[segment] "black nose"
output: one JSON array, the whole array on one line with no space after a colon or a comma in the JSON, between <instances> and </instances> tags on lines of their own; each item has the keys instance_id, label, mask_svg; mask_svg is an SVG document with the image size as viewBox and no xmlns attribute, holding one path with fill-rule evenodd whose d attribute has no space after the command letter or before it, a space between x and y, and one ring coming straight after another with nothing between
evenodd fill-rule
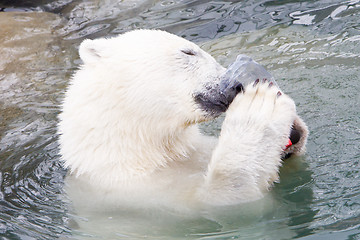
<instances>
[{"instance_id":1,"label":"black nose","mask_svg":"<svg viewBox=\"0 0 360 240\"><path fill-rule=\"evenodd\" d=\"M293 127L292 128L290 134L290 139L293 145L294 144L295 144L299 142L301 136L299 131Z\"/></svg>"},{"instance_id":2,"label":"black nose","mask_svg":"<svg viewBox=\"0 0 360 240\"><path fill-rule=\"evenodd\" d=\"M233 101L237 94L245 90L242 84L236 81L233 82L235 83L231 86L228 86L227 88L223 90L223 93L227 100L229 106L232 101Z\"/></svg>"},{"instance_id":3,"label":"black nose","mask_svg":"<svg viewBox=\"0 0 360 240\"><path fill-rule=\"evenodd\" d=\"M237 84L234 88L234 90L236 91L236 95L237 94L241 92L244 91L244 88L242 84L241 83L237 83Z\"/></svg>"}]
</instances>

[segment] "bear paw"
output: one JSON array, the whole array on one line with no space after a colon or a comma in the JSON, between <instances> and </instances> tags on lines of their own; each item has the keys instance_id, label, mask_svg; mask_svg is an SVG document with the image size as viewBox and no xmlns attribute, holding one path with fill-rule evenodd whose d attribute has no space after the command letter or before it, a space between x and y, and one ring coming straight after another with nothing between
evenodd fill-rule
<instances>
[{"instance_id":1,"label":"bear paw","mask_svg":"<svg viewBox=\"0 0 360 240\"><path fill-rule=\"evenodd\" d=\"M253 84L248 85L243 93L238 95L228 109L226 118L223 125L231 131L239 131L238 133L249 135L251 131L253 134L260 135L265 132L270 137L279 139L286 144L291 130L291 127L296 117L296 110L294 101L280 90L274 83L265 79L261 80L257 79Z\"/></svg>"}]
</instances>

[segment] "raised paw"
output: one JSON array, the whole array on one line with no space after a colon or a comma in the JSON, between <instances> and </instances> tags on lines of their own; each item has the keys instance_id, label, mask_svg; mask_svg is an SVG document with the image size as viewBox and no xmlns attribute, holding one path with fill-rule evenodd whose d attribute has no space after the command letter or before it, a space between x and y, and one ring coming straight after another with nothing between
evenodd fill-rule
<instances>
[{"instance_id":1,"label":"raised paw","mask_svg":"<svg viewBox=\"0 0 360 240\"><path fill-rule=\"evenodd\" d=\"M259 117L263 120L268 120L275 119L285 115L293 115L295 112L295 105L291 98L281 92L281 90L272 82L266 79L257 79L254 83L247 85L244 92L238 95L228 109L227 114L231 114L234 112L243 116L248 118L255 117Z\"/></svg>"},{"instance_id":2,"label":"raised paw","mask_svg":"<svg viewBox=\"0 0 360 240\"><path fill-rule=\"evenodd\" d=\"M297 116L294 101L280 90L274 83L266 79L258 79L252 84L246 85L244 92L239 94L234 100L227 111L227 115L225 119L224 125L236 131L235 129L241 129L243 133L245 129L262 134L266 132L266 134L278 139L285 148L293 124Z\"/></svg>"}]
</instances>

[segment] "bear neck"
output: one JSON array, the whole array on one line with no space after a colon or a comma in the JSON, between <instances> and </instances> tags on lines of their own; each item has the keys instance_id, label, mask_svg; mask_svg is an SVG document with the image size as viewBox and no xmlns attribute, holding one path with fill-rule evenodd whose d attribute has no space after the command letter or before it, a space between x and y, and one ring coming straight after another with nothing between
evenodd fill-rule
<instances>
[{"instance_id":1,"label":"bear neck","mask_svg":"<svg viewBox=\"0 0 360 240\"><path fill-rule=\"evenodd\" d=\"M183 125L176 128L168 128L160 123L152 125L133 124L133 129L127 124L122 123L121 126L128 126L125 128L118 128L117 132L113 128L103 129L103 134L108 135L112 142L108 142L99 147L107 150L106 158L99 159L93 158L95 165L92 165L91 169L84 165L80 172L74 171L79 175L84 175L89 177L97 185L105 185L113 188L121 183L121 185L131 184L132 181L140 180L156 171L166 168L169 163L176 161L183 161L189 158L195 150L193 143L196 136L200 135L197 125Z\"/></svg>"},{"instance_id":2,"label":"bear neck","mask_svg":"<svg viewBox=\"0 0 360 240\"><path fill-rule=\"evenodd\" d=\"M168 129L160 124L156 124L155 126L149 126L147 125L142 127L138 126L136 131L129 131L129 133L124 136L123 140L127 145L125 148L130 151L131 161L130 165L132 166L135 161L138 166L147 163L152 166L149 168L157 169L160 167L164 167L170 162L181 160L188 157L194 149L191 138L199 131L195 125ZM149 173L153 170L147 169L143 169Z\"/></svg>"}]
</instances>

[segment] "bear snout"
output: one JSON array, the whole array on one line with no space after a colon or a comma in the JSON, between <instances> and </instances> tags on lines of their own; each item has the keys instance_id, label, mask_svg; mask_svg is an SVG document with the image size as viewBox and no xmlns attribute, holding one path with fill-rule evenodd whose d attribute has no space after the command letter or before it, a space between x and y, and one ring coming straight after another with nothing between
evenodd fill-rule
<instances>
[{"instance_id":1,"label":"bear snout","mask_svg":"<svg viewBox=\"0 0 360 240\"><path fill-rule=\"evenodd\" d=\"M239 93L244 90L243 85L237 81L233 81L233 83L228 85L225 89L222 88L217 85L208 90L204 92L196 93L194 97L195 102L199 105L202 110L212 117L216 117L227 110L229 106L236 96Z\"/></svg>"},{"instance_id":2,"label":"bear snout","mask_svg":"<svg viewBox=\"0 0 360 240\"><path fill-rule=\"evenodd\" d=\"M194 101L198 104L199 108L212 117L216 117L220 115L222 113L226 111L230 103L228 101L227 97L226 97L219 92L219 93L215 94L203 93L198 93L194 95Z\"/></svg>"}]
</instances>

